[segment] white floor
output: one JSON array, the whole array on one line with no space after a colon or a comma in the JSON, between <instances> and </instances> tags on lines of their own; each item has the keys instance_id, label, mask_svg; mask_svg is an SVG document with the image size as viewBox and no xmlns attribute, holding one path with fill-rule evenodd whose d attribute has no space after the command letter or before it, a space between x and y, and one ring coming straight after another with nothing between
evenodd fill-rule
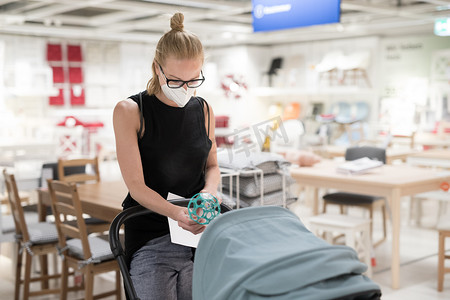
<instances>
[{"instance_id":1,"label":"white floor","mask_svg":"<svg viewBox=\"0 0 450 300\"><path fill-rule=\"evenodd\" d=\"M375 249L376 266L374 268L373 280L380 285L383 294L382 299L389 300L407 299L409 300L450 299L450 273L445 278L443 292L437 292L437 256L438 242L437 233L434 228L437 214L437 202L429 200L424 202L424 213L421 226L413 225L409 218L409 199L405 198L402 203L402 222L400 248L401 252L401 288L397 290L391 290L391 278L390 267L391 251L390 226L388 230L388 240ZM0 299L13 299L14 291L14 272L9 258L12 254L12 243L2 243L0 251L0 294ZM311 208L305 201L299 200L291 205L290 209L296 213L307 226L308 218L311 214ZM100 292L111 288L114 278L112 273L96 277L95 292ZM101 178L114 180L121 177L115 165L111 165L101 174L106 174ZM376 213L375 218L375 234L377 239L381 234L381 216ZM77 299L83 296L82 292L71 292L68 299ZM59 299L57 295L37 297L32 299ZM450 253L450 241L447 241L447 247ZM353 210L349 213L362 213Z\"/></svg>"}]
</instances>

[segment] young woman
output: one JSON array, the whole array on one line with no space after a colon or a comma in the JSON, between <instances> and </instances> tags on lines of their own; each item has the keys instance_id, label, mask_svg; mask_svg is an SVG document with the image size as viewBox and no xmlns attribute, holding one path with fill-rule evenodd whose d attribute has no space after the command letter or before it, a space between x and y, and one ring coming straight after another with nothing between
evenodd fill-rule
<instances>
[{"instance_id":1,"label":"young woman","mask_svg":"<svg viewBox=\"0 0 450 300\"><path fill-rule=\"evenodd\" d=\"M138 296L142 299L191 299L193 262L191 248L171 243L169 233L167 217L177 220L179 226L195 234L201 233L206 227L190 220L186 208L174 205L166 200L169 192L188 198L199 192L216 193L220 178L220 172L218 167L214 134L214 115L210 106L201 98L195 96L195 89L201 85L205 79L202 72L204 57L203 47L197 36L183 29L184 15L176 12L171 19L171 30L162 36L157 45L152 67L153 77L149 80L146 90L118 103L115 108L113 118L117 156L123 178L130 192L123 203L124 208L141 205L160 214L156 216L142 216L125 223L125 245L130 265L130 274Z\"/></svg>"}]
</instances>

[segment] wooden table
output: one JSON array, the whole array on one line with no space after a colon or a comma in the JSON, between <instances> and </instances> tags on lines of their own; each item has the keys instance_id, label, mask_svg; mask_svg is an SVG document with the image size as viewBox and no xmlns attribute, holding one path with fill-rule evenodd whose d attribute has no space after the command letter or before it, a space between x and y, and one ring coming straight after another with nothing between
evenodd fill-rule
<instances>
[{"instance_id":1,"label":"wooden table","mask_svg":"<svg viewBox=\"0 0 450 300\"><path fill-rule=\"evenodd\" d=\"M408 157L407 160L408 164L416 166L432 167L439 168L450 168L450 149L430 149L432 150L423 151L419 153L414 154Z\"/></svg>"},{"instance_id":2,"label":"wooden table","mask_svg":"<svg viewBox=\"0 0 450 300\"><path fill-rule=\"evenodd\" d=\"M450 178L434 170L408 166L406 165L386 165L372 170L368 173L359 175L346 175L336 172L336 168L341 162L337 162L329 160L325 160L311 167L292 168L290 172L292 176L300 185L313 187L315 198L313 210L314 214L318 214L318 188L330 188L348 192L382 196L386 197L390 206L392 214L392 260L391 264L392 276L392 288L397 289L400 285L400 251L401 197L438 189L441 183Z\"/></svg>"},{"instance_id":3,"label":"wooden table","mask_svg":"<svg viewBox=\"0 0 450 300\"><path fill-rule=\"evenodd\" d=\"M404 148L406 149L398 148L387 148L386 153L386 163L391 165L394 160L399 160L406 161L409 156L414 154L418 152L417 150ZM323 151L324 153L328 158L343 157L345 156L346 146L327 145Z\"/></svg>"},{"instance_id":4,"label":"wooden table","mask_svg":"<svg viewBox=\"0 0 450 300\"><path fill-rule=\"evenodd\" d=\"M128 189L123 181L111 181L109 182L105 182L82 184L78 185L78 192L82 206L83 212L96 218L111 222L118 213L122 211L122 203L128 193ZM45 220L45 206L50 206L51 202L48 191L45 189L38 190L39 208L39 216L40 220Z\"/></svg>"}]
</instances>

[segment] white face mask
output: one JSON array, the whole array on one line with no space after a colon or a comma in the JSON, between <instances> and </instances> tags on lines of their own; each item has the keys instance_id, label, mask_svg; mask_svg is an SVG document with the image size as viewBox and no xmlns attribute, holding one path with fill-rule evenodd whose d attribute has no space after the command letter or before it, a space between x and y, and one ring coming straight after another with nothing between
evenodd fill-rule
<instances>
[{"instance_id":1,"label":"white face mask","mask_svg":"<svg viewBox=\"0 0 450 300\"><path fill-rule=\"evenodd\" d=\"M187 88L187 90L182 87L174 89L168 87L167 84L165 84L161 86L163 92L168 99L171 100L176 103L179 107L183 107L188 103L190 99L194 94L195 92L195 88Z\"/></svg>"}]
</instances>

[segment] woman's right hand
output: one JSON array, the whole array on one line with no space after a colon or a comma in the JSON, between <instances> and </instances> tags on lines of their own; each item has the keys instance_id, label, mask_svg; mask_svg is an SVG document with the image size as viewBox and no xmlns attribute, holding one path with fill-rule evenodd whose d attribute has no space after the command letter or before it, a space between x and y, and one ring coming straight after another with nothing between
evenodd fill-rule
<instances>
[{"instance_id":1,"label":"woman's right hand","mask_svg":"<svg viewBox=\"0 0 450 300\"><path fill-rule=\"evenodd\" d=\"M176 215L176 222L177 220L179 226L184 229L193 233L194 234L198 234L204 231L206 227L205 225L201 225L192 220L189 216L188 209L185 207L179 207L179 208Z\"/></svg>"}]
</instances>

